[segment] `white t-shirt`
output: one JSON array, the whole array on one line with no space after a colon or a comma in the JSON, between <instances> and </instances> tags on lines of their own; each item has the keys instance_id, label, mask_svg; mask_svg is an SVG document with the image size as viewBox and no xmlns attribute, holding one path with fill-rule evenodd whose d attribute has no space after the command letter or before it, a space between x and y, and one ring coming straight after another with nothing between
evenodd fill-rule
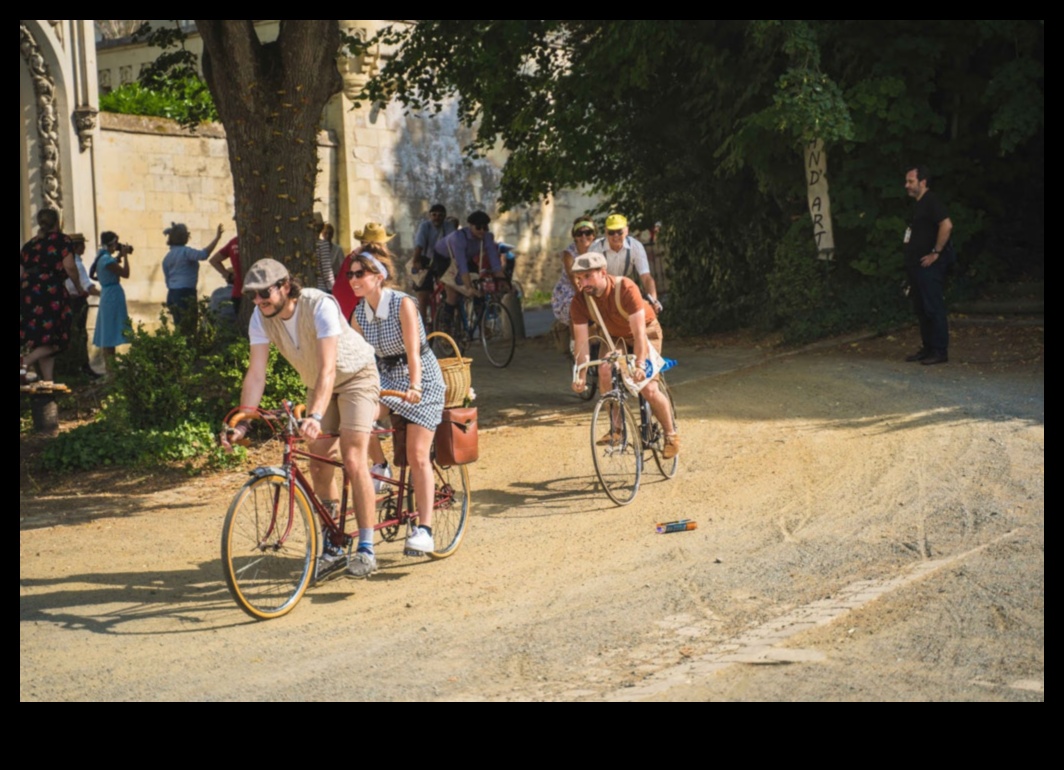
<instances>
[{"instance_id":1,"label":"white t-shirt","mask_svg":"<svg viewBox=\"0 0 1064 770\"><path fill-rule=\"evenodd\" d=\"M342 335L343 323L339 306L336 300L330 297L331 301L320 303L314 319L318 340ZM265 332L260 308L256 307L250 320L249 327L249 339L251 345L269 345L270 341ZM296 310L291 319L281 321L293 343L299 348L298 331L298 322L301 306L297 303Z\"/></svg>"},{"instance_id":2,"label":"white t-shirt","mask_svg":"<svg viewBox=\"0 0 1064 770\"><path fill-rule=\"evenodd\" d=\"M96 285L90 278L80 255L75 255L74 257L77 270L79 274L81 284L83 289L87 292ZM65 284L68 292L72 297L77 296L75 287L73 281L67 277Z\"/></svg>"},{"instance_id":3,"label":"white t-shirt","mask_svg":"<svg viewBox=\"0 0 1064 770\"><path fill-rule=\"evenodd\" d=\"M603 254L607 261L607 272L614 277L624 277L626 263L630 249L630 256L629 273L633 267L637 275L642 276L650 273L648 256L641 242L629 236L625 240L624 248L618 252L611 251L606 238L600 238L594 241L589 250Z\"/></svg>"}]
</instances>

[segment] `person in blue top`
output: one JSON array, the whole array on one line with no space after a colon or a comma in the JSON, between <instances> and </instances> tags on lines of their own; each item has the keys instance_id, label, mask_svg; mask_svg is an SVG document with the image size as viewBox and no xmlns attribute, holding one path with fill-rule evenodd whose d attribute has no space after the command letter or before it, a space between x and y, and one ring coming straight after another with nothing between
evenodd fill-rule
<instances>
[{"instance_id":1,"label":"person in blue top","mask_svg":"<svg viewBox=\"0 0 1064 770\"><path fill-rule=\"evenodd\" d=\"M492 219L483 211L474 211L467 219L468 226L460 229L438 241L435 246L435 269L446 289L444 316L445 320L453 319L460 293L466 296L476 296L480 293L473 288L472 278L482 270L490 270L501 283L506 283L505 273L501 264L498 247L488 227Z\"/></svg>"},{"instance_id":2,"label":"person in blue top","mask_svg":"<svg viewBox=\"0 0 1064 770\"><path fill-rule=\"evenodd\" d=\"M199 263L207 260L219 242L224 231L223 225L219 224L215 238L202 250L192 248L187 245L190 237L189 231L186 225L174 222L164 233L167 237L170 248L162 263L165 280L168 291L166 305L171 311L176 326L180 328L186 315L195 304L199 274Z\"/></svg>"},{"instance_id":3,"label":"person in blue top","mask_svg":"<svg viewBox=\"0 0 1064 770\"><path fill-rule=\"evenodd\" d=\"M129 256L133 251L132 247L121 243L116 233L108 231L101 235L102 246L90 271L90 276L100 284L100 301L96 321L93 344L103 350L108 376L113 375L113 363L116 346L128 344L127 331L129 323L125 293L120 283L121 279L128 279L130 275Z\"/></svg>"}]
</instances>

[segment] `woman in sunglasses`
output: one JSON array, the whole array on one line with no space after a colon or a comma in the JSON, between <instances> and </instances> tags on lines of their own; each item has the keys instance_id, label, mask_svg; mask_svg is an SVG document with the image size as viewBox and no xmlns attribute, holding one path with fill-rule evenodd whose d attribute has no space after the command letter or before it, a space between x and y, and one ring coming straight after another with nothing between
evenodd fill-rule
<instances>
[{"instance_id":1,"label":"woman in sunglasses","mask_svg":"<svg viewBox=\"0 0 1064 770\"><path fill-rule=\"evenodd\" d=\"M445 386L439 365L427 342L424 326L414 298L389 288L394 271L392 260L384 248L371 246L354 256L346 276L354 293L360 300L351 318L351 324L375 349L382 388L406 393L405 398L382 397L379 419L393 413L406 421L406 461L411 471L419 526L406 540L406 551L423 553L435 551L432 529L434 482L430 453L435 431L441 420L445 393Z\"/></svg>"},{"instance_id":2,"label":"woman in sunglasses","mask_svg":"<svg viewBox=\"0 0 1064 770\"><path fill-rule=\"evenodd\" d=\"M571 233L574 241L560 254L563 267L562 274L553 290L552 297L552 310L557 320L566 326L570 326L570 306L576 290L572 274L572 268L575 258L588 252L597 235L595 224L588 218L581 217L575 221Z\"/></svg>"}]
</instances>

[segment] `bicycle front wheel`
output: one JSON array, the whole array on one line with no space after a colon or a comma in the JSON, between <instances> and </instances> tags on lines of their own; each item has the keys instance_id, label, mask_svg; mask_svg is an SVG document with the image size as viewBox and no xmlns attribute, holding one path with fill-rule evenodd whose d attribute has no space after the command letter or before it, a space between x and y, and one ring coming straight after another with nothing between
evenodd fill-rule
<instances>
[{"instance_id":1,"label":"bicycle front wheel","mask_svg":"<svg viewBox=\"0 0 1064 770\"><path fill-rule=\"evenodd\" d=\"M444 333L454 340L457 348L443 337L435 336L430 341L430 346L437 358L444 358L461 357L466 345L464 327L461 316L461 310L457 307L452 309L448 312L446 302L442 300L437 308L432 331Z\"/></svg>"},{"instance_id":2,"label":"bicycle front wheel","mask_svg":"<svg viewBox=\"0 0 1064 770\"><path fill-rule=\"evenodd\" d=\"M643 455L639 426L625 400L615 394L607 394L599 400L593 413L591 425L591 445L595 468L599 480L610 499L618 505L624 506L632 502L638 493L643 465Z\"/></svg>"},{"instance_id":3,"label":"bicycle front wheel","mask_svg":"<svg viewBox=\"0 0 1064 770\"><path fill-rule=\"evenodd\" d=\"M486 356L492 365L501 368L506 367L512 359L516 343L514 322L509 310L494 298L486 303L480 322L480 336Z\"/></svg>"},{"instance_id":4,"label":"bicycle front wheel","mask_svg":"<svg viewBox=\"0 0 1064 770\"><path fill-rule=\"evenodd\" d=\"M233 500L224 522L221 545L221 555L226 582L237 604L252 617L260 620L277 618L290 612L300 600L313 577L317 548L317 526L304 490L297 485L290 507L289 480L280 473L253 478L244 485Z\"/></svg>"},{"instance_id":5,"label":"bicycle front wheel","mask_svg":"<svg viewBox=\"0 0 1064 770\"><path fill-rule=\"evenodd\" d=\"M444 467L434 461L433 468L435 483L433 521L433 534L437 550L429 553L430 557L437 560L449 557L458 549L464 536L469 512L471 495L468 470L467 466L454 466Z\"/></svg>"}]
</instances>

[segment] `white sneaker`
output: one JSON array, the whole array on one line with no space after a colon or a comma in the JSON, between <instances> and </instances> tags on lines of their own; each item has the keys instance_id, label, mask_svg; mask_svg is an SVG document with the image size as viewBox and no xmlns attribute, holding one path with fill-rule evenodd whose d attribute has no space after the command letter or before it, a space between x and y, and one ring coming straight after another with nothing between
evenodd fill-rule
<instances>
[{"instance_id":1,"label":"white sneaker","mask_svg":"<svg viewBox=\"0 0 1064 770\"><path fill-rule=\"evenodd\" d=\"M352 555L348 561L347 574L352 577L360 579L367 578L378 569L377 562L374 555L359 551Z\"/></svg>"},{"instance_id":2,"label":"white sneaker","mask_svg":"<svg viewBox=\"0 0 1064 770\"><path fill-rule=\"evenodd\" d=\"M405 551L413 551L421 553L429 553L435 551L434 537L422 527L418 527L405 541Z\"/></svg>"},{"instance_id":3,"label":"white sneaker","mask_svg":"<svg viewBox=\"0 0 1064 770\"><path fill-rule=\"evenodd\" d=\"M392 478L390 467L385 461L385 463L373 465L371 471L375 476L380 476ZM391 485L374 477L373 482L375 492L379 494L386 490Z\"/></svg>"}]
</instances>

